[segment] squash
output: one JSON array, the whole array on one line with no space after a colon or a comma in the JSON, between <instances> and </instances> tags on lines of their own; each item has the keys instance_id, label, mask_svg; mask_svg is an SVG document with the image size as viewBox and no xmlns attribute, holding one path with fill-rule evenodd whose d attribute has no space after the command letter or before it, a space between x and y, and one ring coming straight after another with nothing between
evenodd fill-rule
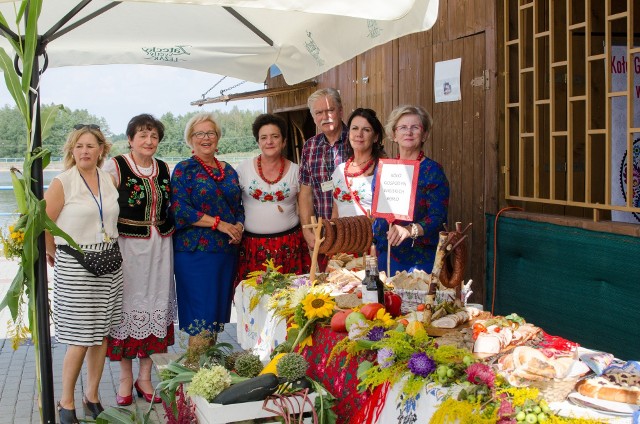
<instances>
[{"instance_id":1,"label":"squash","mask_svg":"<svg viewBox=\"0 0 640 424\"><path fill-rule=\"evenodd\" d=\"M212 403L216 403L225 405L256 401L261 401L265 399L276 391L279 385L279 379L274 373L268 373L235 384L224 390L213 399Z\"/></svg>"},{"instance_id":2,"label":"squash","mask_svg":"<svg viewBox=\"0 0 640 424\"><path fill-rule=\"evenodd\" d=\"M271 373L275 374L277 377L277 364L279 361L286 353L279 353L271 359L271 360L263 369L259 374L260 375Z\"/></svg>"}]
</instances>

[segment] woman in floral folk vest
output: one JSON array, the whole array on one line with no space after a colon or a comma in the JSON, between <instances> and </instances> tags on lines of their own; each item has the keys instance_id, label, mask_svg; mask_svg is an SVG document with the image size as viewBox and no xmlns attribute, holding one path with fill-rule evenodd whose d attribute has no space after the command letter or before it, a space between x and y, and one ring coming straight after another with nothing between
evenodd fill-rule
<instances>
[{"instance_id":1,"label":"woman in floral folk vest","mask_svg":"<svg viewBox=\"0 0 640 424\"><path fill-rule=\"evenodd\" d=\"M159 397L152 398L153 388L151 381L152 353L164 353L174 342L174 321L176 317L176 300L173 273L173 260L172 235L174 227L168 213L170 196L170 173L166 163L153 157L164 134L164 125L151 115L143 114L130 119L126 132L130 148L130 153L117 156L105 163L103 169L115 177L119 193L118 202L121 210L118 219L119 243L123 255L124 293L122 322L111 328L107 354L111 361L120 361L121 370L119 388L116 395L117 404L123 406L133 403L133 388L148 402L161 402ZM132 369L132 360L137 357L140 362L138 376L134 383Z\"/></svg>"}]
</instances>

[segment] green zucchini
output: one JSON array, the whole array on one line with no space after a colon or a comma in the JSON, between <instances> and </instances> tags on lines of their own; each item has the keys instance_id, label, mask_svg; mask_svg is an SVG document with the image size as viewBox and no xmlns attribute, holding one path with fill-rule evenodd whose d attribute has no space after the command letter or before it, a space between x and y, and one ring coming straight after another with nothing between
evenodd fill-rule
<instances>
[{"instance_id":1,"label":"green zucchini","mask_svg":"<svg viewBox=\"0 0 640 424\"><path fill-rule=\"evenodd\" d=\"M256 401L262 401L275 392L279 384L279 379L274 373L267 373L255 377L235 384L224 390L215 397L212 402L224 405Z\"/></svg>"}]
</instances>

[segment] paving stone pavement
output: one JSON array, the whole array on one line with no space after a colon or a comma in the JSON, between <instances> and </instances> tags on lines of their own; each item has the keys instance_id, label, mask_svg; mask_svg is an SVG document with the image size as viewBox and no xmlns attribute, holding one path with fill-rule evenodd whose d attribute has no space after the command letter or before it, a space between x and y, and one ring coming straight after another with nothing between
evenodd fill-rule
<instances>
[{"instance_id":1,"label":"paving stone pavement","mask_svg":"<svg viewBox=\"0 0 640 424\"><path fill-rule=\"evenodd\" d=\"M0 313L0 424L28 424L41 422L38 404L38 391L36 385L36 369L35 348L29 340L13 350L11 338L7 334L7 322L10 317L7 308ZM119 381L120 368L118 362L112 362L107 359L100 385L101 402L105 406L116 406L115 396ZM63 360L67 345L55 342L52 326L52 348L53 376L55 400L57 401L61 392L61 373ZM0 258L0 300L3 299L17 268L13 263ZM219 335L218 341L230 343L237 350L242 350L237 342L235 318L235 310L232 310L232 323L226 325L224 332ZM81 377L77 383L75 393L76 409L79 420L85 416L82 406L83 388L86 382L86 366L83 366ZM176 343L168 349L170 353L183 353L186 348L187 334L179 331L176 326ZM155 404L151 416L151 423L166 423L162 404ZM135 402L128 409L140 408L145 413L151 405L135 395ZM154 386L160 381L154 368L152 379ZM134 361L134 376L137 375L138 361ZM48 275L52 275L51 268Z\"/></svg>"}]
</instances>

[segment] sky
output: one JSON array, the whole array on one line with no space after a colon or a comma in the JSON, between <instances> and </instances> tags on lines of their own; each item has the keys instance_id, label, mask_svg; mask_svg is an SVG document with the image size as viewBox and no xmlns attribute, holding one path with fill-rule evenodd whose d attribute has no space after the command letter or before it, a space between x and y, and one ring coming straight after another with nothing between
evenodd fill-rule
<instances>
[{"instance_id":1,"label":"sky","mask_svg":"<svg viewBox=\"0 0 640 424\"><path fill-rule=\"evenodd\" d=\"M173 67L140 65L99 65L56 68L47 69L41 76L41 104L61 104L71 109L85 109L95 116L105 118L113 135L124 133L129 119L140 113L150 113L159 118L166 112L171 112L175 115L182 115L189 112L200 111L230 110L235 106L242 110L256 110L263 111L265 107L265 99L234 101L227 104L221 103L208 104L201 107L191 106L190 102L201 99L203 94L218 82L223 76ZM220 95L220 90L229 88L243 80L227 77L208 93L205 97L216 97ZM224 94L229 94L264 89L263 84L246 82ZM6 88L3 77L0 84L0 106L8 105L13 107L14 103Z\"/></svg>"}]
</instances>

